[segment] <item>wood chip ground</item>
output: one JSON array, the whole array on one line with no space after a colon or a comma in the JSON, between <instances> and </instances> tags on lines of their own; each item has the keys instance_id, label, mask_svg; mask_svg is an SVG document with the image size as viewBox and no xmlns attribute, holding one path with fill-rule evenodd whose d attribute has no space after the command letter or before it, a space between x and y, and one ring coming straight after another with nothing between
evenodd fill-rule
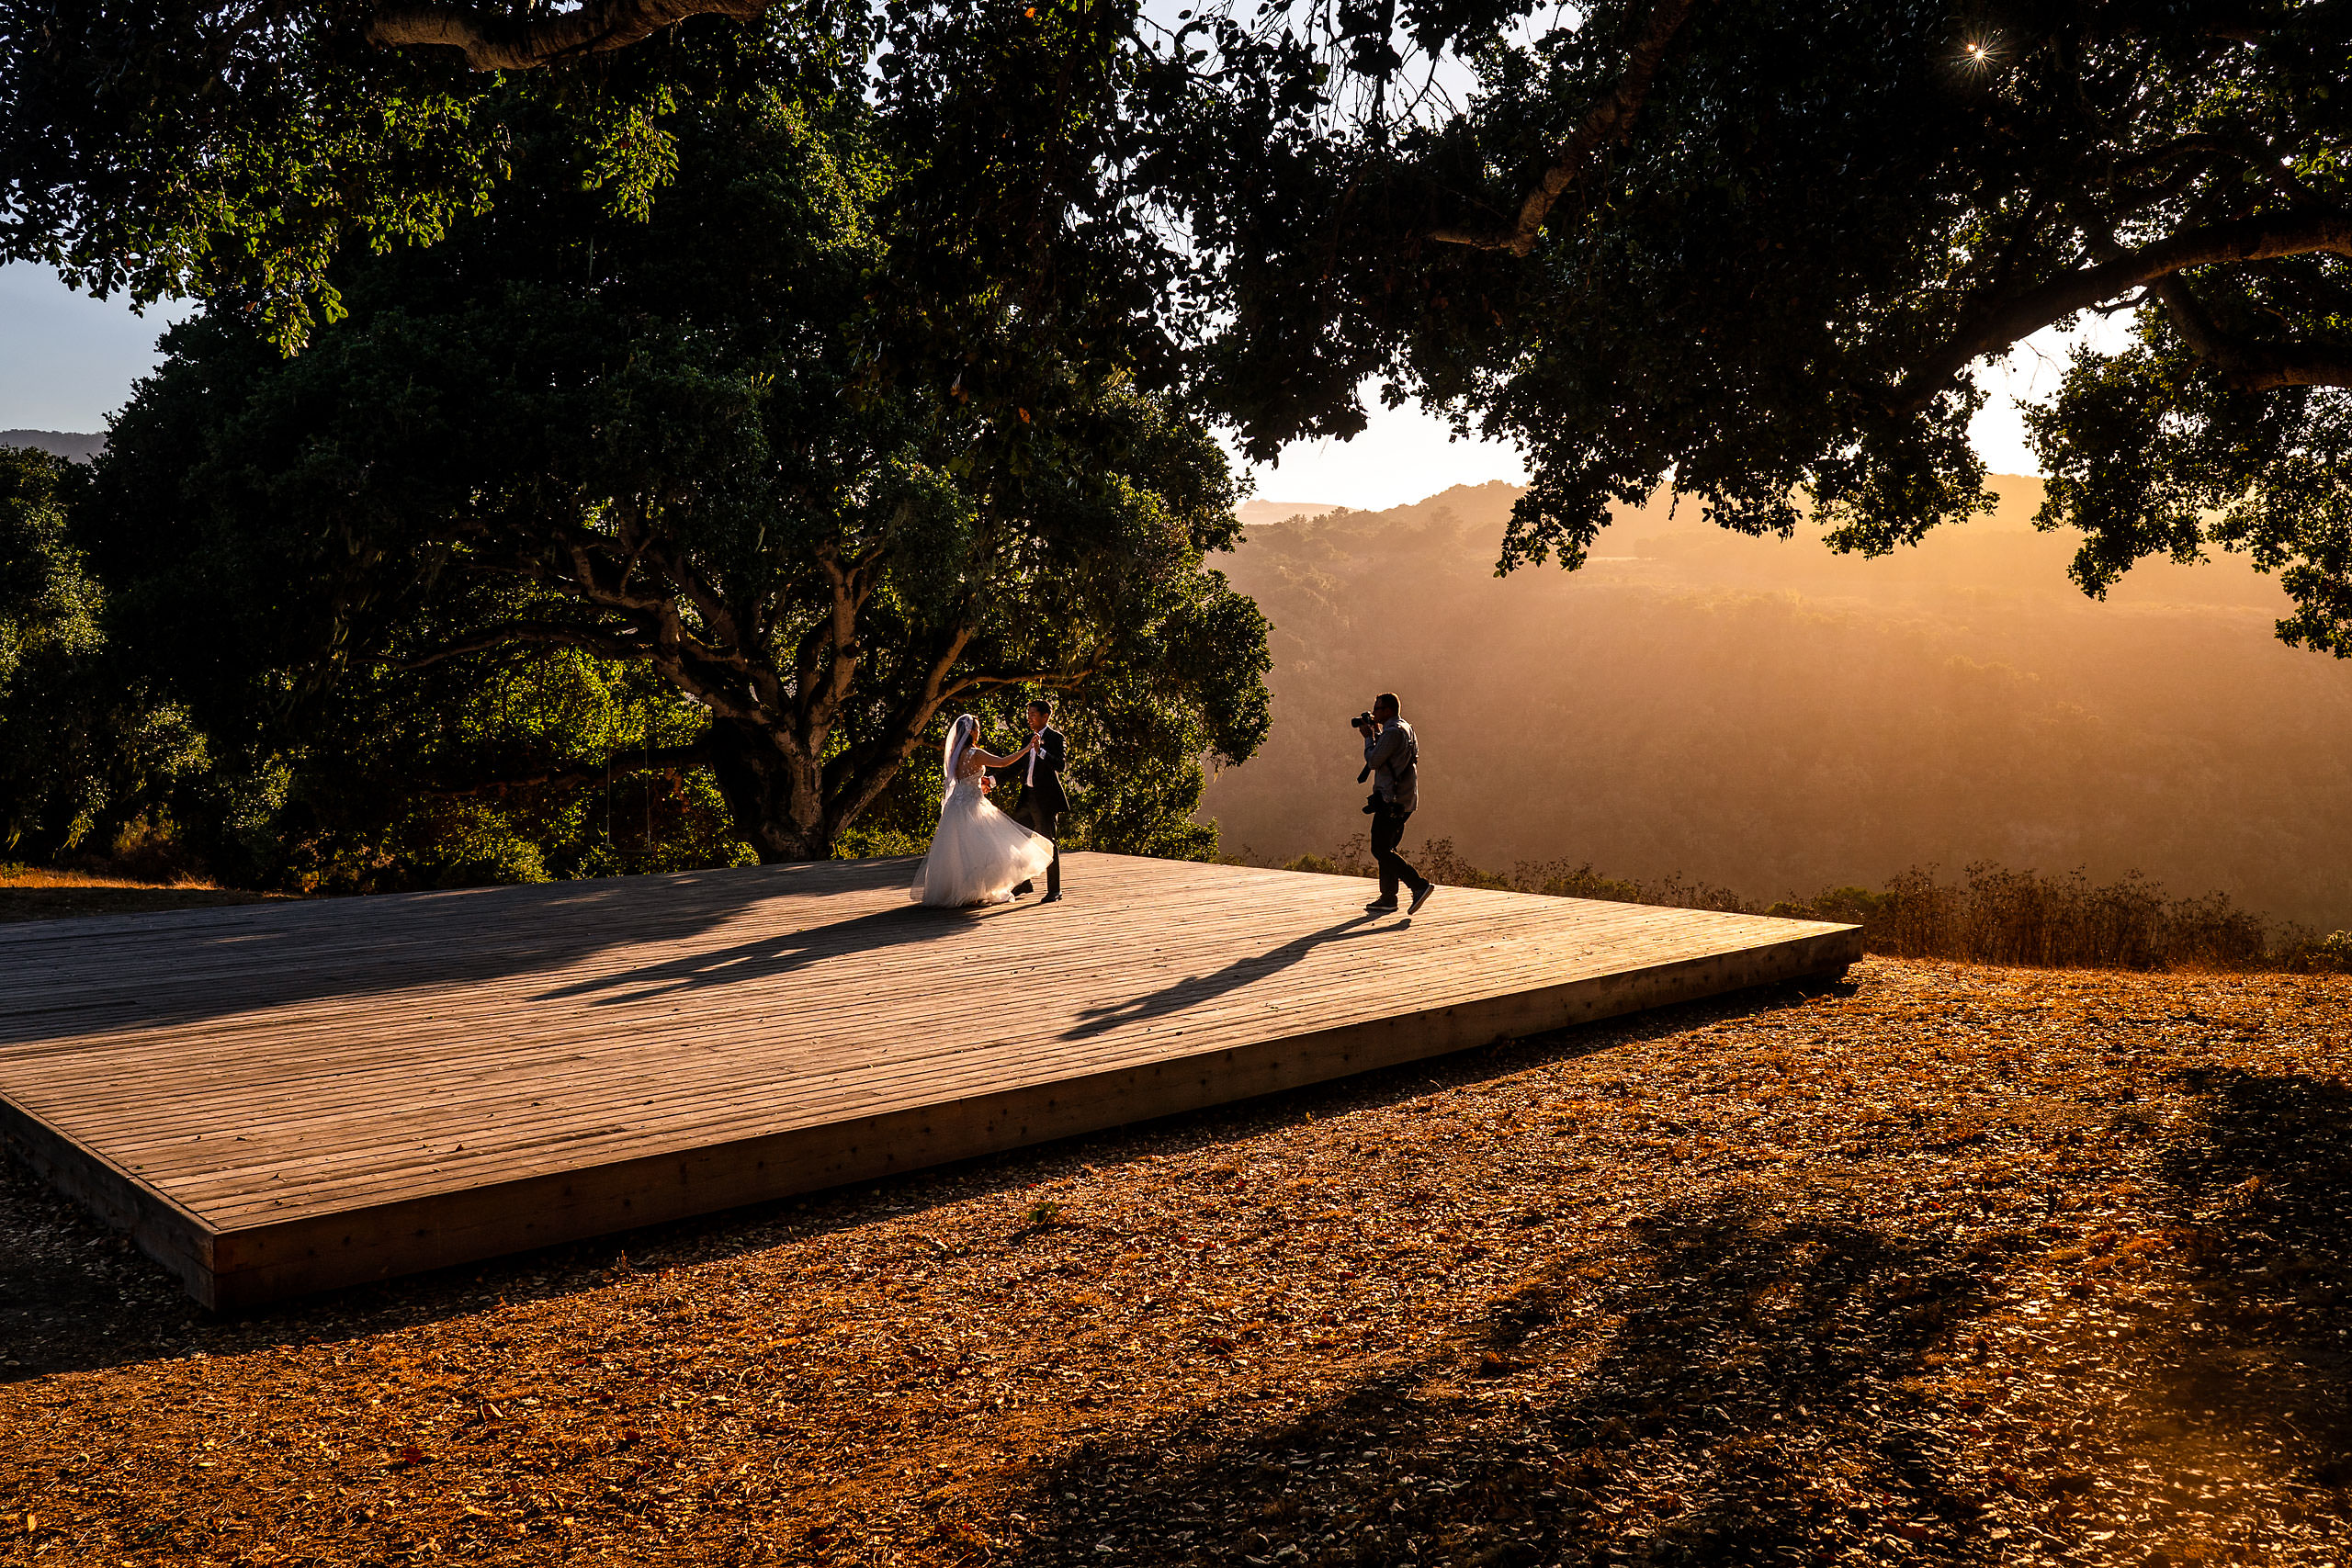
<instances>
[{"instance_id":1,"label":"wood chip ground","mask_svg":"<svg viewBox=\"0 0 2352 1568\"><path fill-rule=\"evenodd\" d=\"M2352 980L1999 970L1871 959L1835 988L1756 992L811 1200L214 1321L191 1311L158 1270L10 1167L0 1206L0 1563L1602 1564L2352 1562Z\"/></svg>"}]
</instances>

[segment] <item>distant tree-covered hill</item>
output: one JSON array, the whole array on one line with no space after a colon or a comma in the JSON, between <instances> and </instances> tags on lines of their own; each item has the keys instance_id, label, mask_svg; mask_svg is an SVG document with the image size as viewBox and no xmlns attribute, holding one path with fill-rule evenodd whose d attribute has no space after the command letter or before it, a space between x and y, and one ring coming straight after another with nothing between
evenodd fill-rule
<instances>
[{"instance_id":1,"label":"distant tree-covered hill","mask_svg":"<svg viewBox=\"0 0 2352 1568\"><path fill-rule=\"evenodd\" d=\"M89 461L106 447L107 436L102 434L75 433L19 429L0 431L0 447L28 447L76 461Z\"/></svg>"},{"instance_id":2,"label":"distant tree-covered hill","mask_svg":"<svg viewBox=\"0 0 2352 1568\"><path fill-rule=\"evenodd\" d=\"M2041 481L2001 478L1999 513L1876 561L1833 555L1818 542L1728 535L1663 502L1619 515L1581 572L1491 573L1513 487L1459 488L1412 506L1253 527L1228 570L1272 621L1274 730L1257 760L1218 776L1204 799L1227 850L1263 861L1329 851L1363 827L1356 739L1345 722L1381 690L1395 690L1419 728L1427 760L1411 841L1448 836L1479 865L1568 857L1621 876L1703 878L1761 898L1883 880L1913 864L1984 862L2109 879L2137 869L2183 894L2219 889L2260 910L2335 929L2352 920L2352 873L2342 826L2352 819L2352 662L2282 647L2271 634L2286 596L2236 558L2193 567L2143 563L2102 604L2085 599L2064 578L2075 539L2030 528Z\"/></svg>"}]
</instances>

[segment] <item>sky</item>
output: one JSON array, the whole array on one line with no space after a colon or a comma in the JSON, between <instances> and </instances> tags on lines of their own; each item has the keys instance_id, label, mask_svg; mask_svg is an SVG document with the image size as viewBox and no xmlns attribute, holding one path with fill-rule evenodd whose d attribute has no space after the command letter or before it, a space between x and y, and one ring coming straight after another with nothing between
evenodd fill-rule
<instances>
[{"instance_id":1,"label":"sky","mask_svg":"<svg viewBox=\"0 0 2352 1568\"><path fill-rule=\"evenodd\" d=\"M1453 441L1446 423L1414 405L1394 411L1381 409L1367 385L1368 429L1350 441L1298 442L1284 451L1278 464L1252 467L1256 499L1277 502L1315 503L1373 511L1417 501L1456 484L1480 484L1495 479L1523 484L1529 475L1518 450L1505 444ZM1972 442L1992 472L2032 476L2042 472L2029 446L2018 400L2041 400L2055 391L2074 343L2086 340L2110 353L2128 338L2128 318L2091 319L2074 338L2050 329L2024 341L2005 361L1984 374L1990 395L1971 425Z\"/></svg>"},{"instance_id":2,"label":"sky","mask_svg":"<svg viewBox=\"0 0 2352 1568\"><path fill-rule=\"evenodd\" d=\"M154 341L169 322L187 313L185 306L159 307L140 317L119 297L103 302L69 290L49 268L21 263L0 266L0 428L102 432L107 415L125 401L133 382L155 364Z\"/></svg>"},{"instance_id":3,"label":"sky","mask_svg":"<svg viewBox=\"0 0 2352 1568\"><path fill-rule=\"evenodd\" d=\"M96 432L126 399L134 381L155 364L154 341L165 325L186 314L185 306L164 306L137 316L121 299L100 301L72 292L46 269L18 263L0 268L0 428ZM1370 428L1351 442L1303 442L1287 448L1278 464L1252 468L1258 499L1374 510L1419 500L1457 484L1526 480L1521 456L1508 445L1453 440L1446 423L1415 405L1388 412L1369 395ZM1991 375L1992 395L1972 429L1977 449L1996 473L2039 473L2014 399L2044 397L2054 389L2070 341L2052 331L2030 339ZM2128 327L2120 316L2088 327L2104 347L2120 342Z\"/></svg>"}]
</instances>

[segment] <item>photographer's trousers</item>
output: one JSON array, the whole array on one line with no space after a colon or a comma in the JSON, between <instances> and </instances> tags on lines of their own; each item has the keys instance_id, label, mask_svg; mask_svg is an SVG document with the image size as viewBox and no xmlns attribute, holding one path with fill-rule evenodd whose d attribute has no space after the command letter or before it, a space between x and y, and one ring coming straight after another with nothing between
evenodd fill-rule
<instances>
[{"instance_id":1,"label":"photographer's trousers","mask_svg":"<svg viewBox=\"0 0 2352 1568\"><path fill-rule=\"evenodd\" d=\"M1372 852L1379 868L1381 900L1391 903L1397 901L1399 882L1418 894L1429 886L1426 880L1396 852L1412 811L1397 811L1384 802L1374 812L1371 836Z\"/></svg>"}]
</instances>

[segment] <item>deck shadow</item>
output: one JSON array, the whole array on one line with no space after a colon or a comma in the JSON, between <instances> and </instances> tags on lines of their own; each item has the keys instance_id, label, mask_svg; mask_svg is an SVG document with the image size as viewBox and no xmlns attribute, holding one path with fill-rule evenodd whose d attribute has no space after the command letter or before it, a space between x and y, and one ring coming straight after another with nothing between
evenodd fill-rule
<instances>
[{"instance_id":1,"label":"deck shadow","mask_svg":"<svg viewBox=\"0 0 2352 1568\"><path fill-rule=\"evenodd\" d=\"M292 896L230 889L66 885L56 886L0 886L0 924L130 915L143 915L291 901Z\"/></svg>"}]
</instances>

